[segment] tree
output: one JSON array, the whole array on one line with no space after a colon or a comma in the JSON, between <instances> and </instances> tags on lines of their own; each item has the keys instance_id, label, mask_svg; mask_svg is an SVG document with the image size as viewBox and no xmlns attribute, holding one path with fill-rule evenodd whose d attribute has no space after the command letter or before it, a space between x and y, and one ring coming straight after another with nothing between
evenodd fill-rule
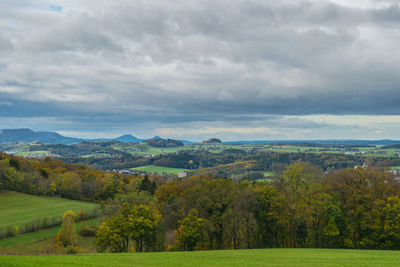
<instances>
[{"instance_id":1,"label":"tree","mask_svg":"<svg viewBox=\"0 0 400 267\"><path fill-rule=\"evenodd\" d=\"M151 194L155 194L154 193L157 188L157 186L155 182L151 182L148 176L149 175L145 175L139 187L139 190L142 191L147 191L151 193Z\"/></svg>"},{"instance_id":2,"label":"tree","mask_svg":"<svg viewBox=\"0 0 400 267\"><path fill-rule=\"evenodd\" d=\"M307 204L307 220L308 228L312 231L309 231L308 242L310 247L323 247L324 237L330 238L335 237L339 235L339 230L336 225L335 220L335 216L339 215L339 207L333 202L332 197L325 189L321 183L312 183L309 187L307 191L305 199Z\"/></svg>"},{"instance_id":3,"label":"tree","mask_svg":"<svg viewBox=\"0 0 400 267\"><path fill-rule=\"evenodd\" d=\"M77 238L75 226L75 222L76 214L71 210L69 210L64 213L61 228L56 237L56 242L58 246L66 248L69 247L73 247L77 246Z\"/></svg>"},{"instance_id":4,"label":"tree","mask_svg":"<svg viewBox=\"0 0 400 267\"><path fill-rule=\"evenodd\" d=\"M278 194L277 190L273 187L268 185L258 186L254 188L255 193L257 197L257 202L255 203L256 217L260 229L259 246L262 247L274 247L278 245L277 236L277 225L278 213L277 200Z\"/></svg>"},{"instance_id":5,"label":"tree","mask_svg":"<svg viewBox=\"0 0 400 267\"><path fill-rule=\"evenodd\" d=\"M53 196L55 195L56 191L56 185L53 181L50 185L50 195Z\"/></svg>"},{"instance_id":6,"label":"tree","mask_svg":"<svg viewBox=\"0 0 400 267\"><path fill-rule=\"evenodd\" d=\"M125 205L122 206L122 214L126 220L128 230L130 234L130 239L136 242L136 251L141 253L144 249L144 246L150 247L150 246L154 241L156 229L161 216L157 209L149 205L144 205L132 205L131 209L126 209Z\"/></svg>"},{"instance_id":7,"label":"tree","mask_svg":"<svg viewBox=\"0 0 400 267\"><path fill-rule=\"evenodd\" d=\"M129 248L129 234L125 218L120 214L119 215L110 217L105 222L101 223L96 233L96 239L95 237L96 244L96 248L98 252L104 252L108 251L114 253L127 252Z\"/></svg>"},{"instance_id":8,"label":"tree","mask_svg":"<svg viewBox=\"0 0 400 267\"><path fill-rule=\"evenodd\" d=\"M154 243L158 224L161 218L161 216L157 209L149 205L137 205L135 204L129 207L128 203L123 203L120 209L120 214L111 217L101 224L96 234L96 244L98 252L122 252L129 251L129 241L131 240L135 242L135 247L137 252L143 252L146 245L148 249Z\"/></svg>"},{"instance_id":9,"label":"tree","mask_svg":"<svg viewBox=\"0 0 400 267\"><path fill-rule=\"evenodd\" d=\"M400 249L400 200L397 195L396 197L389 197L387 200L387 204L385 208L383 208L383 213L385 214L384 231L384 239L386 242L384 245L389 248L396 249Z\"/></svg>"},{"instance_id":10,"label":"tree","mask_svg":"<svg viewBox=\"0 0 400 267\"><path fill-rule=\"evenodd\" d=\"M206 220L202 218L199 218L199 212L195 209L191 209L188 214L183 220L179 221L181 224L176 232L175 230L175 235L179 242L181 246L183 251L191 251L195 249L197 242L201 241L202 233L202 229Z\"/></svg>"}]
</instances>

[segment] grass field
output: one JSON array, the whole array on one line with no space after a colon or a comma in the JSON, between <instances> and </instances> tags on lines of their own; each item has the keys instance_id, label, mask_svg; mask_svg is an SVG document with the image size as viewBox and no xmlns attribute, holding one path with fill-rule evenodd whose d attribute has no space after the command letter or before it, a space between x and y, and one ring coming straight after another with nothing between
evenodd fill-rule
<instances>
[{"instance_id":1,"label":"grass field","mask_svg":"<svg viewBox=\"0 0 400 267\"><path fill-rule=\"evenodd\" d=\"M50 152L46 151L20 151L22 152L18 152L14 155L19 156L23 156L31 154L33 155L34 154L46 154Z\"/></svg>"},{"instance_id":2,"label":"grass field","mask_svg":"<svg viewBox=\"0 0 400 267\"><path fill-rule=\"evenodd\" d=\"M170 252L111 254L98 254L74 256L34 256L6 255L0 256L0 266L4 267L19 266L126 266L164 266L168 267L185 266L191 267L206 266L227 266L231 267L254 266L386 266L399 266L400 258L400 251L345 250L323 249L258 249L256 250L231 250L209 251L187 252Z\"/></svg>"},{"instance_id":3,"label":"grass field","mask_svg":"<svg viewBox=\"0 0 400 267\"><path fill-rule=\"evenodd\" d=\"M106 153L97 153L95 154L91 154L85 155L79 156L83 158L98 157L111 157L111 155Z\"/></svg>"},{"instance_id":4,"label":"grass field","mask_svg":"<svg viewBox=\"0 0 400 267\"><path fill-rule=\"evenodd\" d=\"M38 218L58 216L62 216L66 210L71 210L78 212L81 210L88 211L98 206L98 204L58 198L43 197L7 191L0 191L0 229L9 226L20 226L26 223L32 222Z\"/></svg>"},{"instance_id":5,"label":"grass field","mask_svg":"<svg viewBox=\"0 0 400 267\"><path fill-rule=\"evenodd\" d=\"M54 255L65 254L65 252L59 250L56 246L55 235L35 241L33 242L25 243L5 248L0 248L0 266L3 267L1 260L2 254L17 255L15 254L23 255L21 254L30 255L45 255L43 254ZM77 236L78 248L78 253L85 254L91 253L95 253L96 249L94 237L84 237L78 234ZM47 264L43 266L48 266Z\"/></svg>"},{"instance_id":6,"label":"grass field","mask_svg":"<svg viewBox=\"0 0 400 267\"><path fill-rule=\"evenodd\" d=\"M274 176L274 173L272 172L265 172L263 173L264 177L270 177Z\"/></svg>"},{"instance_id":7,"label":"grass field","mask_svg":"<svg viewBox=\"0 0 400 267\"><path fill-rule=\"evenodd\" d=\"M143 166L134 168L131 169L136 170L143 171L149 173L156 173L163 174L161 173L173 174L177 174L180 172L187 171L184 169L177 168L173 168L158 166L151 165L147 166Z\"/></svg>"},{"instance_id":8,"label":"grass field","mask_svg":"<svg viewBox=\"0 0 400 267\"><path fill-rule=\"evenodd\" d=\"M56 236L57 232L60 230L61 226L57 226L46 229L43 229L38 231L22 234L12 237L0 239L0 252L6 252L15 251L17 250L12 248L5 250L3 249L24 244L30 243L52 237ZM93 226L98 224L99 218L95 218L93 219L87 220L76 223L76 231L78 232L81 226L85 225L86 226Z\"/></svg>"}]
</instances>

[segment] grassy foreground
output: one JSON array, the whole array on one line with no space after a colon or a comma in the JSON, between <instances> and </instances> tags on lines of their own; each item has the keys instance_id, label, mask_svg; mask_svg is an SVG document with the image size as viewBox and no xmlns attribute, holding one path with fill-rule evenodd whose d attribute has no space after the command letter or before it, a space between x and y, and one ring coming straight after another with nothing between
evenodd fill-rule
<instances>
[{"instance_id":1,"label":"grassy foreground","mask_svg":"<svg viewBox=\"0 0 400 267\"><path fill-rule=\"evenodd\" d=\"M95 208L98 204L79 201L46 197L42 197L14 192L4 191L0 191L0 229L9 226L19 226L33 221L38 218L57 216L62 216L66 210L71 210L78 212L81 210L87 211Z\"/></svg>"},{"instance_id":2,"label":"grassy foreground","mask_svg":"<svg viewBox=\"0 0 400 267\"><path fill-rule=\"evenodd\" d=\"M98 254L74 256L28 256L6 255L0 256L0 266L108 266L169 266L173 267L180 266L228 266L233 267L238 266L399 266L400 260L400 251L345 250L324 249L259 249L255 250L234 250L212 251L186 252L173 252L114 254Z\"/></svg>"}]
</instances>

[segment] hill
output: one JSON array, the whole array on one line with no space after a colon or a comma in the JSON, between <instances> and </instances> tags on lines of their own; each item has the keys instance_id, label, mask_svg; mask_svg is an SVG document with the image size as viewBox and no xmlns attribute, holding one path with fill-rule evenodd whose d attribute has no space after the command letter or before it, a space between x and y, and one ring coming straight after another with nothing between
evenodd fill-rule
<instances>
[{"instance_id":1,"label":"hill","mask_svg":"<svg viewBox=\"0 0 400 267\"><path fill-rule=\"evenodd\" d=\"M215 138L211 138L207 140L201 142L201 144L213 144L218 143L216 144L220 144L223 142L219 139Z\"/></svg>"},{"instance_id":2,"label":"hill","mask_svg":"<svg viewBox=\"0 0 400 267\"><path fill-rule=\"evenodd\" d=\"M117 141L125 143L136 143L141 142L147 140L165 140L158 136L154 136L153 138L149 139L141 139L134 136L130 134L122 135L118 137L114 138L87 139L67 137L59 134L55 132L41 131L34 131L30 129L24 128L22 129L6 129L0 130L0 143L15 143L22 142L26 143L35 142L39 142L43 144L61 144L68 145L75 144L86 141L88 142L109 141ZM192 144L193 142L185 140L181 143Z\"/></svg>"},{"instance_id":3,"label":"hill","mask_svg":"<svg viewBox=\"0 0 400 267\"><path fill-rule=\"evenodd\" d=\"M173 267L178 266L230 266L232 267L239 266L328 266L397 266L400 259L400 251L394 251L353 250L333 249L257 249L255 250L233 250L211 251L183 252L160 252L117 254L90 254L79 256L44 256L2 255L1 260L4 266L57 266L131 266L134 262L134 266L169 266Z\"/></svg>"},{"instance_id":4,"label":"hill","mask_svg":"<svg viewBox=\"0 0 400 267\"><path fill-rule=\"evenodd\" d=\"M4 129L0 131L0 143L23 142L31 142L36 141L47 144L55 143L64 144L73 144L82 141L81 139L66 137L54 132L47 132L43 131L36 132L29 129Z\"/></svg>"},{"instance_id":5,"label":"hill","mask_svg":"<svg viewBox=\"0 0 400 267\"><path fill-rule=\"evenodd\" d=\"M129 143L134 143L143 141L143 139L138 139L137 137L127 134L129 135L123 135L114 139L115 140L120 142Z\"/></svg>"},{"instance_id":6,"label":"hill","mask_svg":"<svg viewBox=\"0 0 400 267\"><path fill-rule=\"evenodd\" d=\"M184 146L184 144L182 141L170 139L151 139L144 141L151 146L156 147L160 147L164 148L169 147L173 147Z\"/></svg>"}]
</instances>

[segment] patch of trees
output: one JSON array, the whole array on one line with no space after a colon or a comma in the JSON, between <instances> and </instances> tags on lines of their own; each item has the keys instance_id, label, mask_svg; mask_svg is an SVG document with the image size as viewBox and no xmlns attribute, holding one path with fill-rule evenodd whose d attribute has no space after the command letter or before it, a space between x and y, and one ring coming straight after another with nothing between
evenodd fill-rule
<instances>
[{"instance_id":1,"label":"patch of trees","mask_svg":"<svg viewBox=\"0 0 400 267\"><path fill-rule=\"evenodd\" d=\"M207 140L201 142L201 144L210 144L217 143L221 144L223 142L219 139L215 138L211 138Z\"/></svg>"},{"instance_id":2,"label":"patch of trees","mask_svg":"<svg viewBox=\"0 0 400 267\"><path fill-rule=\"evenodd\" d=\"M117 212L109 217L99 228L96 238L99 251L121 252L130 250L143 251L154 251L161 249L176 250L231 249L249 248L288 247L382 249L400 249L400 185L390 174L371 168L344 169L327 175L318 167L299 162L287 166L278 180L273 184L251 183L245 180L237 183L229 179L218 179L207 176L197 176L186 179L175 180L158 187L153 198L149 198L145 203L138 204L139 198L125 199Z\"/></svg>"},{"instance_id":3,"label":"patch of trees","mask_svg":"<svg viewBox=\"0 0 400 267\"><path fill-rule=\"evenodd\" d=\"M83 155L98 154L105 154L123 156L128 156L131 154L118 150L114 149L113 146L123 145L123 143L116 141L101 141L95 142L83 142L76 144L69 145L59 144L40 144L30 146L30 150L35 151L48 151L54 154L60 155L64 157L79 157Z\"/></svg>"},{"instance_id":4,"label":"patch of trees","mask_svg":"<svg viewBox=\"0 0 400 267\"><path fill-rule=\"evenodd\" d=\"M99 252L128 252L134 247L136 252L155 250L156 238L156 233L160 226L159 222L162 217L156 208L148 205L130 205L126 202L121 206L119 214L109 218L100 224L96 236L96 247Z\"/></svg>"},{"instance_id":5,"label":"patch of trees","mask_svg":"<svg viewBox=\"0 0 400 267\"><path fill-rule=\"evenodd\" d=\"M382 146L381 149L400 149L400 144L391 144L393 145Z\"/></svg>"},{"instance_id":6,"label":"patch of trees","mask_svg":"<svg viewBox=\"0 0 400 267\"><path fill-rule=\"evenodd\" d=\"M172 147L184 146L184 144L182 141L170 139L151 139L144 141L151 146L163 148Z\"/></svg>"},{"instance_id":7,"label":"patch of trees","mask_svg":"<svg viewBox=\"0 0 400 267\"><path fill-rule=\"evenodd\" d=\"M43 160L35 159L26 159L5 154L0 152L0 189L20 192L38 195L46 195L50 196L59 195L66 198L90 201L97 201L109 199L113 199L116 193L136 188L141 179L143 178L139 176L119 174L97 170L88 167L81 164L70 164L49 158Z\"/></svg>"}]
</instances>

